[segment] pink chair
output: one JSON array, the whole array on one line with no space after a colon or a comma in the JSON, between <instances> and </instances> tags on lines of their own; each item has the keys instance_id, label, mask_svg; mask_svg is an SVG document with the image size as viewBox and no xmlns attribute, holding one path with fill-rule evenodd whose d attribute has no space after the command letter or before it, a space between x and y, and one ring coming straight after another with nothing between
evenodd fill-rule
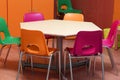
<instances>
[{"instance_id":1,"label":"pink chair","mask_svg":"<svg viewBox=\"0 0 120 80\"><path fill-rule=\"evenodd\" d=\"M23 21L25 22L38 21L44 20L44 17L42 13L32 12L28 13L27 12L24 16L24 20Z\"/></svg>"},{"instance_id":2,"label":"pink chair","mask_svg":"<svg viewBox=\"0 0 120 80\"><path fill-rule=\"evenodd\" d=\"M70 64L70 68L71 80L73 80L72 65L73 67L72 59L74 58L78 59L79 58L88 58L88 59L92 56L100 56L102 61L102 80L104 80L104 64L102 52L102 31L80 31L80 33L79 31L75 40L75 43L73 48L67 48L65 49L65 53L66 53L68 53L69 57ZM66 71L66 54L65 54L64 59L64 71ZM90 59L89 70L90 70L91 61Z\"/></svg>"},{"instance_id":3,"label":"pink chair","mask_svg":"<svg viewBox=\"0 0 120 80\"><path fill-rule=\"evenodd\" d=\"M114 21L114 22L111 26L110 31L106 39L103 39L102 44L103 44L103 48L104 47L107 49L110 59L112 66L114 69L115 63L113 57L113 56L110 49L112 48L117 34L117 30L118 26L120 23L120 21L118 20Z\"/></svg>"},{"instance_id":4,"label":"pink chair","mask_svg":"<svg viewBox=\"0 0 120 80\"><path fill-rule=\"evenodd\" d=\"M34 12L29 12L31 13L26 13L24 16L24 17L23 21L26 22L36 21L40 21L44 20L44 15L42 13ZM53 39L52 47L53 46L54 48L54 37L49 35L45 35L46 40L47 38L47 43L48 45L48 40L51 39Z\"/></svg>"}]
</instances>

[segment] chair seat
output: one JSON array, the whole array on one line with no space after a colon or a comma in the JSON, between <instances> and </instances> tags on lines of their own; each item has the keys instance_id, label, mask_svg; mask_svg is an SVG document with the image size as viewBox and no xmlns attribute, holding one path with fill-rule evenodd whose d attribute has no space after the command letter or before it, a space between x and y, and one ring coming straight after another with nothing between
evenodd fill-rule
<instances>
[{"instance_id":1,"label":"chair seat","mask_svg":"<svg viewBox=\"0 0 120 80\"><path fill-rule=\"evenodd\" d=\"M40 51L37 45L29 45L26 50L22 50L27 52L24 53L28 54L27 53L34 55L44 56L48 56L53 53L57 51L57 49L55 48L48 48L49 53L44 54L40 54L41 49Z\"/></svg>"},{"instance_id":2,"label":"chair seat","mask_svg":"<svg viewBox=\"0 0 120 80\"><path fill-rule=\"evenodd\" d=\"M91 53L95 51L95 49L94 48L86 50L85 52L83 49L83 53L80 54L82 55L79 55L75 54L73 50L75 49L71 48L66 48L67 51L73 56L92 56L89 54L87 54L88 52ZM98 53L94 54L92 55L97 55Z\"/></svg>"},{"instance_id":3,"label":"chair seat","mask_svg":"<svg viewBox=\"0 0 120 80\"><path fill-rule=\"evenodd\" d=\"M14 37L10 36L12 37L7 37L2 41L1 42L2 45L15 44L20 44L20 37Z\"/></svg>"}]
</instances>

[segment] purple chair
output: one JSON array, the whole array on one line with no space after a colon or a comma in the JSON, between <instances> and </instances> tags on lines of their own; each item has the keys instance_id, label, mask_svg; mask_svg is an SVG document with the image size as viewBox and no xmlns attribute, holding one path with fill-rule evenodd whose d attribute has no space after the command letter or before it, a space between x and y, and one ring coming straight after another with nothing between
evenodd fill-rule
<instances>
[{"instance_id":1,"label":"purple chair","mask_svg":"<svg viewBox=\"0 0 120 80\"><path fill-rule=\"evenodd\" d=\"M67 48L65 49L65 53L66 53L68 53L69 57L70 64L70 68L71 80L73 80L72 65L73 67L72 63L73 65L72 59L85 58L86 60L86 58L90 59L89 62L90 60L89 64L90 62L89 66L89 70L90 70L91 60L91 56L99 56L101 57L102 67L102 80L104 80L104 64L102 52L102 31L80 31L80 33L79 31L75 40L74 47L72 48ZM64 59L64 71L66 71L66 54L65 54Z\"/></svg>"},{"instance_id":2,"label":"purple chair","mask_svg":"<svg viewBox=\"0 0 120 80\"><path fill-rule=\"evenodd\" d=\"M32 12L24 14L24 18L23 21L26 22L36 21L40 21L44 20L44 15L41 13L35 12ZM49 35L45 35L46 40L47 38L47 43L48 45L48 40L51 39L53 39L52 45L54 48L54 37Z\"/></svg>"},{"instance_id":3,"label":"purple chair","mask_svg":"<svg viewBox=\"0 0 120 80\"><path fill-rule=\"evenodd\" d=\"M111 26L110 31L106 39L103 39L102 44L103 44L103 48L104 47L107 49L110 59L112 66L113 69L115 67L115 63L113 57L113 56L110 49L113 47L114 42L117 35L117 29L120 24L120 20L116 20L116 22L115 20Z\"/></svg>"}]
</instances>

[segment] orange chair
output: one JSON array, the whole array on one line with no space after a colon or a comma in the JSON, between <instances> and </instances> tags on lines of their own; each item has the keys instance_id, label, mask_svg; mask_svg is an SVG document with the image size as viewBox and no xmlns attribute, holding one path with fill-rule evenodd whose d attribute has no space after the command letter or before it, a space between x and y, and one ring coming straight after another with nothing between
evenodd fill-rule
<instances>
[{"instance_id":1,"label":"orange chair","mask_svg":"<svg viewBox=\"0 0 120 80\"><path fill-rule=\"evenodd\" d=\"M27 55L25 56L30 55L31 57L31 68L32 68L34 67L32 59L32 56L38 56L42 58L48 58L49 60L47 75L46 80L48 80L49 76L50 69L51 65L51 61L53 57L54 52L55 53L59 53L59 51L57 49L53 48L48 48L48 47L45 41L45 37L43 33L40 31L28 30L22 29L21 32L21 50L19 62L18 69L18 73L16 79L17 80L18 80L20 71L20 68L22 63L22 59L23 55ZM59 57L59 79L60 77L60 71L61 73L60 63L61 59L60 61L60 54Z\"/></svg>"},{"instance_id":2,"label":"orange chair","mask_svg":"<svg viewBox=\"0 0 120 80\"><path fill-rule=\"evenodd\" d=\"M64 17L64 21L65 20L78 21L84 21L84 15L83 14L75 13L66 13ZM64 38L66 39L75 39L77 37L75 36L70 36L68 37Z\"/></svg>"},{"instance_id":3,"label":"orange chair","mask_svg":"<svg viewBox=\"0 0 120 80\"><path fill-rule=\"evenodd\" d=\"M68 20L77 21L84 21L84 15L83 14L75 13L66 13L64 17L64 20Z\"/></svg>"}]
</instances>

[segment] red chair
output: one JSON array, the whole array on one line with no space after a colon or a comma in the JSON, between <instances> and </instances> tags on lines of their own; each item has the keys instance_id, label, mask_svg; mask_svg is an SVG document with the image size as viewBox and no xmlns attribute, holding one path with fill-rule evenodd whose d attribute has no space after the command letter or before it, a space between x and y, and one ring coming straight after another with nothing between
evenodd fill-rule
<instances>
[{"instance_id":1,"label":"red chair","mask_svg":"<svg viewBox=\"0 0 120 80\"><path fill-rule=\"evenodd\" d=\"M34 12L29 12L31 13L26 13L24 16L24 17L23 21L26 22L36 21L40 21L44 20L44 15L42 13ZM48 45L48 40L51 39L53 39L52 47L53 46L54 48L54 37L49 35L45 35L46 40L47 38L47 43Z\"/></svg>"},{"instance_id":2,"label":"red chair","mask_svg":"<svg viewBox=\"0 0 120 80\"><path fill-rule=\"evenodd\" d=\"M80 33L79 31L75 40L74 47L72 48L67 48L65 49L65 53L66 53L68 53L69 57L70 64L70 68L71 80L73 80L73 76L72 67L73 66L72 63L73 65L72 59L85 58L91 59L92 56L100 56L102 61L102 80L104 80L104 64L102 52L102 31L80 31ZM64 71L66 71L66 54L65 54L64 61ZM90 70L91 61L90 59L89 70Z\"/></svg>"},{"instance_id":3,"label":"red chair","mask_svg":"<svg viewBox=\"0 0 120 80\"><path fill-rule=\"evenodd\" d=\"M103 47L105 47L107 49L110 59L113 69L114 68L115 64L112 53L111 54L111 49L113 46L115 39L117 35L117 29L120 24L120 20L116 20L116 22L115 20L110 29L110 31L106 39L103 39L102 44L103 42Z\"/></svg>"}]
</instances>

